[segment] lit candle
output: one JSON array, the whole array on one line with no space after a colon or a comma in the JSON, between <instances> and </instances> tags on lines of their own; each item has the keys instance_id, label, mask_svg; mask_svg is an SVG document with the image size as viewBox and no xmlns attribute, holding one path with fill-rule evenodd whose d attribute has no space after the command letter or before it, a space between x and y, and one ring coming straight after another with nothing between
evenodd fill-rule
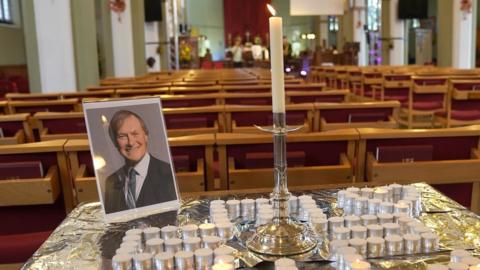
<instances>
[{"instance_id":1,"label":"lit candle","mask_svg":"<svg viewBox=\"0 0 480 270\"><path fill-rule=\"evenodd\" d=\"M212 266L212 270L234 270L234 266L232 264L220 263L218 264L216 264Z\"/></svg>"},{"instance_id":2,"label":"lit candle","mask_svg":"<svg viewBox=\"0 0 480 270\"><path fill-rule=\"evenodd\" d=\"M200 234L202 237L211 235L215 235L216 233L216 227L214 224L210 223L204 223L199 225Z\"/></svg>"},{"instance_id":3,"label":"lit candle","mask_svg":"<svg viewBox=\"0 0 480 270\"><path fill-rule=\"evenodd\" d=\"M287 267L296 266L295 261L293 259L285 258L281 258L276 260L275 260L274 264L275 268L276 269L284 267Z\"/></svg>"},{"instance_id":4,"label":"lit candle","mask_svg":"<svg viewBox=\"0 0 480 270\"><path fill-rule=\"evenodd\" d=\"M268 5L267 6L273 16L269 18L270 47L271 67L272 98L273 113L285 113L285 100L284 77L283 49L283 44L282 17L275 17L276 13L272 6Z\"/></svg>"},{"instance_id":5,"label":"lit candle","mask_svg":"<svg viewBox=\"0 0 480 270\"><path fill-rule=\"evenodd\" d=\"M367 262L363 261L355 261L350 264L350 269L353 270L369 270L371 269L371 265Z\"/></svg>"}]
</instances>

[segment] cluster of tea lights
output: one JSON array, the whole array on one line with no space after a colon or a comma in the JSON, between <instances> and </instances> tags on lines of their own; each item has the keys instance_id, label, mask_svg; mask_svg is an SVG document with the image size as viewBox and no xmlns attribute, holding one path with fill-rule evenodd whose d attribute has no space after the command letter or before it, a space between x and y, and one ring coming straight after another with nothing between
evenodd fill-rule
<instances>
[{"instance_id":1,"label":"cluster of tea lights","mask_svg":"<svg viewBox=\"0 0 480 270\"><path fill-rule=\"evenodd\" d=\"M217 226L211 223L204 223L199 225L193 224L184 225L180 227L169 225L161 228L155 227L149 227L142 230L137 228L128 230L122 240L120 247L116 250L116 254L112 259L112 265L113 269L124 270L128 269L143 270L155 269L160 270L172 270L176 269L181 270L231 270L235 269L235 258L233 255L234 250L222 244L233 236L233 225Z\"/></svg>"},{"instance_id":2,"label":"cluster of tea lights","mask_svg":"<svg viewBox=\"0 0 480 270\"><path fill-rule=\"evenodd\" d=\"M330 250L333 257L337 256L337 250L346 247L354 248L359 255L369 258L433 252L437 251L439 247L439 236L413 217L420 214L420 194L414 186L393 184L388 186L380 187L375 189L366 187L362 188L350 187L337 193L338 207L344 210L345 215L341 217L331 217L327 220L317 220L311 221L313 229L318 233L328 234L330 240Z\"/></svg>"},{"instance_id":3,"label":"cluster of tea lights","mask_svg":"<svg viewBox=\"0 0 480 270\"><path fill-rule=\"evenodd\" d=\"M480 259L471 255L468 251L461 249L457 249L450 252L450 262L446 265L437 263L435 264L431 264L427 265L427 270L480 270Z\"/></svg>"}]
</instances>

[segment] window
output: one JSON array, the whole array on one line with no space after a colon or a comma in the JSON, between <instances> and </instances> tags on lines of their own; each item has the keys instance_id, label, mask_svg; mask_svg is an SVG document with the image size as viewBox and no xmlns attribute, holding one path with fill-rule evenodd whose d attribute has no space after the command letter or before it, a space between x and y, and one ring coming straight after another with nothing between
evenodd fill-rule
<instances>
[{"instance_id":1,"label":"window","mask_svg":"<svg viewBox=\"0 0 480 270\"><path fill-rule=\"evenodd\" d=\"M379 31L381 23L381 1L379 0L368 0L367 5L367 26L369 31Z\"/></svg>"},{"instance_id":2,"label":"window","mask_svg":"<svg viewBox=\"0 0 480 270\"><path fill-rule=\"evenodd\" d=\"M331 32L337 32L339 29L339 22L338 17L334 16L329 16L328 19L328 30Z\"/></svg>"},{"instance_id":3,"label":"window","mask_svg":"<svg viewBox=\"0 0 480 270\"><path fill-rule=\"evenodd\" d=\"M11 13L11 9L10 0L0 0L0 23L5 23L12 24L13 22Z\"/></svg>"}]
</instances>

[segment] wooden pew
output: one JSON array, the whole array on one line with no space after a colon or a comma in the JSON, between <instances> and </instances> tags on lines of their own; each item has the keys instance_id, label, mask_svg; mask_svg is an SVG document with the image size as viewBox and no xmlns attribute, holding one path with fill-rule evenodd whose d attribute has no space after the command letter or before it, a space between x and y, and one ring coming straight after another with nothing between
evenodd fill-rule
<instances>
[{"instance_id":1,"label":"wooden pew","mask_svg":"<svg viewBox=\"0 0 480 270\"><path fill-rule=\"evenodd\" d=\"M169 138L170 149L176 173L176 179L181 192L190 192L210 190L214 190L213 151L215 141L213 133L181 137ZM69 140L65 145L65 150L70 168L69 173L70 180L75 189L77 203L85 202L98 201L99 197L93 164L88 140Z\"/></svg>"},{"instance_id":2,"label":"wooden pew","mask_svg":"<svg viewBox=\"0 0 480 270\"><path fill-rule=\"evenodd\" d=\"M224 109L223 105L215 105L211 106L182 108L165 108L163 110L168 136L182 136L206 133L211 133L222 132L225 130Z\"/></svg>"},{"instance_id":3,"label":"wooden pew","mask_svg":"<svg viewBox=\"0 0 480 270\"><path fill-rule=\"evenodd\" d=\"M87 134L85 120L83 112L68 112L64 113L54 112L38 112L33 116L32 120L39 131L39 136L41 141L53 140L60 139L87 139Z\"/></svg>"},{"instance_id":4,"label":"wooden pew","mask_svg":"<svg viewBox=\"0 0 480 270\"><path fill-rule=\"evenodd\" d=\"M66 112L81 111L81 105L76 97L72 99L54 100L32 101L9 101L8 104L10 113L29 113L33 115L34 113L42 111L59 112Z\"/></svg>"},{"instance_id":5,"label":"wooden pew","mask_svg":"<svg viewBox=\"0 0 480 270\"><path fill-rule=\"evenodd\" d=\"M330 183L352 182L352 165L356 142L358 138L357 132L353 129L316 133L290 133L287 138L288 144L287 150L288 176L289 185L293 186ZM221 189L236 189L272 187L274 182L273 173L273 146L271 134L248 134L218 133L216 139L220 168Z\"/></svg>"},{"instance_id":6,"label":"wooden pew","mask_svg":"<svg viewBox=\"0 0 480 270\"><path fill-rule=\"evenodd\" d=\"M115 93L116 97L128 97L141 96L145 96L160 95L169 94L169 87L159 87L157 88L137 89L117 89Z\"/></svg>"},{"instance_id":7,"label":"wooden pew","mask_svg":"<svg viewBox=\"0 0 480 270\"><path fill-rule=\"evenodd\" d=\"M359 128L360 139L358 151L356 173L357 181L389 181L393 182L424 181L435 186L448 196L469 207L477 213L480 208L480 163L480 125L466 127L445 129L423 129L403 130Z\"/></svg>"},{"instance_id":8,"label":"wooden pew","mask_svg":"<svg viewBox=\"0 0 480 270\"><path fill-rule=\"evenodd\" d=\"M3 136L0 139L0 145L11 144L20 144L28 142L33 142L34 140L32 129L30 125L29 120L30 115L27 113L23 113L21 114L0 115L0 128L2 131Z\"/></svg>"},{"instance_id":9,"label":"wooden pew","mask_svg":"<svg viewBox=\"0 0 480 270\"><path fill-rule=\"evenodd\" d=\"M179 95L196 94L217 93L221 92L222 88L221 86L215 85L211 85L207 86L176 86L170 87L170 89L169 93L174 95L181 94Z\"/></svg>"},{"instance_id":10,"label":"wooden pew","mask_svg":"<svg viewBox=\"0 0 480 270\"><path fill-rule=\"evenodd\" d=\"M381 102L369 102L347 103L315 103L314 108L313 131L320 131L336 129L366 127L389 128L396 128L398 125L398 111L400 107L400 103L397 101L385 101Z\"/></svg>"},{"instance_id":11,"label":"wooden pew","mask_svg":"<svg viewBox=\"0 0 480 270\"><path fill-rule=\"evenodd\" d=\"M340 103L349 101L349 97L350 91L347 89L341 89L339 90L315 91L288 91L284 94L286 94L286 103L289 104L307 103L324 102L331 102Z\"/></svg>"}]
</instances>

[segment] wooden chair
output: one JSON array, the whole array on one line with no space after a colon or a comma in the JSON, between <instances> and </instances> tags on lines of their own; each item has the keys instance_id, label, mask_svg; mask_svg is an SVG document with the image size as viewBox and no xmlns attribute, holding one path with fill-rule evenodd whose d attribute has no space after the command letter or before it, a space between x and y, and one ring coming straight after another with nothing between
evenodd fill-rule
<instances>
[{"instance_id":1,"label":"wooden chair","mask_svg":"<svg viewBox=\"0 0 480 270\"><path fill-rule=\"evenodd\" d=\"M449 84L449 89L447 97L447 106L445 111L440 111L435 113L435 123L443 127L449 127L480 124L480 80L473 80L451 80Z\"/></svg>"},{"instance_id":2,"label":"wooden chair","mask_svg":"<svg viewBox=\"0 0 480 270\"><path fill-rule=\"evenodd\" d=\"M443 76L412 76L412 81L408 97L408 103L403 102L400 114L399 123L409 128L413 128L432 127L434 122L433 116L436 112L443 111L446 107L446 102L448 86L448 78Z\"/></svg>"},{"instance_id":3,"label":"wooden chair","mask_svg":"<svg viewBox=\"0 0 480 270\"><path fill-rule=\"evenodd\" d=\"M347 80L348 86L346 87L352 91L353 89L353 84L361 83L362 79L362 73L359 67L351 67L347 68Z\"/></svg>"},{"instance_id":4,"label":"wooden chair","mask_svg":"<svg viewBox=\"0 0 480 270\"><path fill-rule=\"evenodd\" d=\"M30 115L27 113L21 113L23 114L0 115L0 129L2 132L2 137L0 137L0 145L11 144L20 144L28 142L33 142L34 140L32 129L30 125L29 120Z\"/></svg>"},{"instance_id":5,"label":"wooden chair","mask_svg":"<svg viewBox=\"0 0 480 270\"><path fill-rule=\"evenodd\" d=\"M315 103L314 106L315 111L313 131L320 131L347 128L371 127L384 128L396 128L398 125L398 111L400 107L400 103L397 101L385 101L383 102L371 102L349 103Z\"/></svg>"},{"instance_id":6,"label":"wooden chair","mask_svg":"<svg viewBox=\"0 0 480 270\"><path fill-rule=\"evenodd\" d=\"M285 90L286 92L301 91L299 92L308 91L324 91L326 87L326 84L324 83L311 83L309 84L302 84L294 85L296 84L289 85L285 85ZM341 88L337 88L335 89L339 89Z\"/></svg>"},{"instance_id":7,"label":"wooden chair","mask_svg":"<svg viewBox=\"0 0 480 270\"><path fill-rule=\"evenodd\" d=\"M225 93L270 93L271 91L271 86L269 85L247 85L237 86L230 85L228 86L223 86L221 90Z\"/></svg>"},{"instance_id":8,"label":"wooden chair","mask_svg":"<svg viewBox=\"0 0 480 270\"><path fill-rule=\"evenodd\" d=\"M83 112L68 112L64 113L54 112L38 112L33 116L32 120L35 124L33 125L38 129L40 141L54 140L59 139L87 139L87 133L84 115Z\"/></svg>"},{"instance_id":9,"label":"wooden chair","mask_svg":"<svg viewBox=\"0 0 480 270\"><path fill-rule=\"evenodd\" d=\"M27 101L36 101L51 100L55 100L60 99L60 93L39 93L41 94L35 93L7 93L5 96L7 100L12 101L16 100Z\"/></svg>"},{"instance_id":10,"label":"wooden chair","mask_svg":"<svg viewBox=\"0 0 480 270\"><path fill-rule=\"evenodd\" d=\"M290 186L294 186L330 183L352 182L352 165L356 142L358 138L357 132L352 129L347 130L333 131L318 133L293 133L288 135L287 160L288 166L288 181ZM219 159L221 185L222 189L239 189L273 187L273 149L272 136L268 134L245 134L223 133L217 135L216 141Z\"/></svg>"},{"instance_id":11,"label":"wooden chair","mask_svg":"<svg viewBox=\"0 0 480 270\"><path fill-rule=\"evenodd\" d=\"M4 114L8 114L9 112L8 102L6 101L0 101L0 115Z\"/></svg>"},{"instance_id":12,"label":"wooden chair","mask_svg":"<svg viewBox=\"0 0 480 270\"><path fill-rule=\"evenodd\" d=\"M378 89L380 93L379 100L384 101L394 100L398 101L402 103L408 102L409 95L409 91L411 86L411 74L399 74L393 73L389 74L383 74L383 81L381 86L377 85L371 86Z\"/></svg>"},{"instance_id":13,"label":"wooden chair","mask_svg":"<svg viewBox=\"0 0 480 270\"><path fill-rule=\"evenodd\" d=\"M220 104L231 105L272 105L272 97L271 93L265 92L251 92L246 93L231 92L227 93L223 93L217 96L220 100Z\"/></svg>"},{"instance_id":14,"label":"wooden chair","mask_svg":"<svg viewBox=\"0 0 480 270\"><path fill-rule=\"evenodd\" d=\"M315 91L288 91L284 94L286 94L286 103L289 104L308 103L323 102L338 103L347 102L349 98L350 91L347 89L343 89L341 90Z\"/></svg>"},{"instance_id":15,"label":"wooden chair","mask_svg":"<svg viewBox=\"0 0 480 270\"><path fill-rule=\"evenodd\" d=\"M42 111L55 112L68 112L81 111L81 105L78 99L74 98L72 99L54 100L32 101L9 101L8 104L10 113L29 113L33 115L34 113Z\"/></svg>"},{"instance_id":16,"label":"wooden chair","mask_svg":"<svg viewBox=\"0 0 480 270\"><path fill-rule=\"evenodd\" d=\"M0 163L2 168L0 184L0 223L0 267L6 268L10 267L18 269L19 265L28 260L32 255L48 237L53 230L58 226L73 207L70 188L64 178L59 169L67 164L63 150L66 140L13 145L0 145Z\"/></svg>"},{"instance_id":17,"label":"wooden chair","mask_svg":"<svg viewBox=\"0 0 480 270\"><path fill-rule=\"evenodd\" d=\"M264 126L270 126L273 124L272 113L272 107L269 105L225 105L226 132L243 133L260 133L263 132L259 130L253 125ZM313 124L313 104L286 104L286 117L287 125L294 126L300 126L301 128L298 132L311 132L313 129L312 122Z\"/></svg>"},{"instance_id":18,"label":"wooden chair","mask_svg":"<svg viewBox=\"0 0 480 270\"><path fill-rule=\"evenodd\" d=\"M214 189L213 148L215 142L213 133L181 137L169 138L169 142L172 159L174 163L176 179L181 192L196 192ZM72 184L75 188L75 192L77 203L95 201L99 201L99 195L95 178L95 174L88 140L69 140L65 145L65 150L70 168L68 172Z\"/></svg>"},{"instance_id":19,"label":"wooden chair","mask_svg":"<svg viewBox=\"0 0 480 270\"><path fill-rule=\"evenodd\" d=\"M335 89L344 89L348 87L348 77L347 66L336 66L335 68L334 66L335 75L333 87Z\"/></svg>"},{"instance_id":20,"label":"wooden chair","mask_svg":"<svg viewBox=\"0 0 480 270\"><path fill-rule=\"evenodd\" d=\"M223 105L214 105L212 106L184 108L165 108L163 110L168 136L182 136L209 133L224 132L225 128Z\"/></svg>"},{"instance_id":21,"label":"wooden chair","mask_svg":"<svg viewBox=\"0 0 480 270\"><path fill-rule=\"evenodd\" d=\"M411 130L371 129L358 129L361 137L358 150L356 175L358 181L373 181L396 182L402 183L418 181L424 181L437 187L448 196L477 212L480 208L480 178L480 125L466 127L445 129Z\"/></svg>"}]
</instances>

